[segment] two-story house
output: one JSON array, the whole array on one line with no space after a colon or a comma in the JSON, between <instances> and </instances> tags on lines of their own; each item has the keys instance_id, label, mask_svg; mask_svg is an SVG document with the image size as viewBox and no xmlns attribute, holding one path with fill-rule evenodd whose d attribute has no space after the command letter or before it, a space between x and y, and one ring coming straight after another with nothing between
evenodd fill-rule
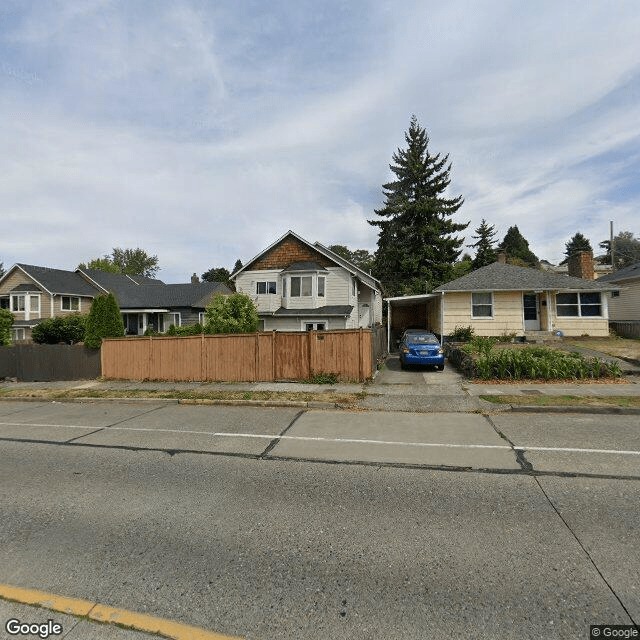
<instances>
[{"instance_id":1,"label":"two-story house","mask_svg":"<svg viewBox=\"0 0 640 640\"><path fill-rule=\"evenodd\" d=\"M319 243L312 244L289 230L285 235L249 261L230 277L235 281L237 291L249 295L255 303L259 313L261 330L294 331L366 328L382 322L382 296L380 282L372 276Z\"/></svg>"}]
</instances>

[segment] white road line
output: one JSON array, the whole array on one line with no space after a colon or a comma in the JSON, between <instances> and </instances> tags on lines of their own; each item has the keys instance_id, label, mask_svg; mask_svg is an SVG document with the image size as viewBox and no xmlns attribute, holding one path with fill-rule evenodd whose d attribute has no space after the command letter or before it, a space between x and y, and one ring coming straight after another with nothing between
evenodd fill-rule
<instances>
[{"instance_id":1,"label":"white road line","mask_svg":"<svg viewBox=\"0 0 640 640\"><path fill-rule=\"evenodd\" d=\"M116 426L112 427L101 427L112 432L116 430L124 431L169 433L199 435L217 437L265 439L270 440L276 439L283 440L355 444L364 444L445 448L478 449L494 449L511 450L509 445L439 443L393 441L351 438L333 438L318 436L303 436L268 434L260 434L217 432L207 432L191 430L166 429L158 428L142 428ZM530 451L596 454L607 454L640 456L640 451L628 450L592 449L581 448L532 446L516 444L514 448ZM76 429L91 429L102 428L97 425L72 425L0 422L0 426L49 427Z\"/></svg>"}]
</instances>

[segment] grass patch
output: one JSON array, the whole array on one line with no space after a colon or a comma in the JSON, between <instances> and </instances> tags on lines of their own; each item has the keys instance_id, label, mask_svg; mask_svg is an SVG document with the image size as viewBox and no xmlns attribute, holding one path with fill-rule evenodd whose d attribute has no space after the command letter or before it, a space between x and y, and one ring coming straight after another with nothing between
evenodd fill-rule
<instances>
[{"instance_id":1,"label":"grass patch","mask_svg":"<svg viewBox=\"0 0 640 640\"><path fill-rule=\"evenodd\" d=\"M346 404L351 404L370 395L363 391L355 393L321 392L256 391L213 391L189 390L111 389L98 390L94 389L74 389L66 390L44 389L0 389L0 397L20 399L21 398L36 398L46 400L60 400L80 398L95 399L127 399L131 398L162 399L215 400L237 400L327 402Z\"/></svg>"},{"instance_id":2,"label":"grass patch","mask_svg":"<svg viewBox=\"0 0 640 640\"><path fill-rule=\"evenodd\" d=\"M509 405L544 406L612 406L628 408L640 407L640 397L632 396L612 396L606 397L563 395L559 396L543 395L480 395L480 399L496 404Z\"/></svg>"}]
</instances>

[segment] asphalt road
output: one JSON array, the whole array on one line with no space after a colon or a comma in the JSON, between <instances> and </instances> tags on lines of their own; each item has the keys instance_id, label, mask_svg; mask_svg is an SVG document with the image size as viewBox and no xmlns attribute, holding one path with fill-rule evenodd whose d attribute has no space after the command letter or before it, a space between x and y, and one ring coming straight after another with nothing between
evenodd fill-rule
<instances>
[{"instance_id":1,"label":"asphalt road","mask_svg":"<svg viewBox=\"0 0 640 640\"><path fill-rule=\"evenodd\" d=\"M575 416L505 416L328 412L119 403L68 404L0 403L0 582L83 598L248 638L587 638L589 624L640 622L639 424L636 418Z\"/></svg>"}]
</instances>

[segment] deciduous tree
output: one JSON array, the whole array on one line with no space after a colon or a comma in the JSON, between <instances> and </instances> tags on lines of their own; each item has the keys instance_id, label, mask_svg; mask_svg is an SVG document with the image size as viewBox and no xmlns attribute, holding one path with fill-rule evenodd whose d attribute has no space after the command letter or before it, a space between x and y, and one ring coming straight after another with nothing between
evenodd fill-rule
<instances>
[{"instance_id":1,"label":"deciduous tree","mask_svg":"<svg viewBox=\"0 0 640 640\"><path fill-rule=\"evenodd\" d=\"M217 334L232 333L251 333L257 330L259 323L259 318L257 309L250 297L240 293L235 293L227 296L221 294L214 296L211 302L205 309L205 333Z\"/></svg>"}]
</instances>

